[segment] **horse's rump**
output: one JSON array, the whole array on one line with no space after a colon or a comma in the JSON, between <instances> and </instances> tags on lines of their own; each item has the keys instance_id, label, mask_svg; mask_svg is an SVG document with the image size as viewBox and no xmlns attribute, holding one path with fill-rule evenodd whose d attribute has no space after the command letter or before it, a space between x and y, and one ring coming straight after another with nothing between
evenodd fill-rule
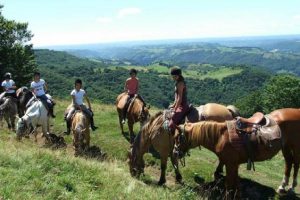
<instances>
[{"instance_id":1,"label":"horse's rump","mask_svg":"<svg viewBox=\"0 0 300 200\"><path fill-rule=\"evenodd\" d=\"M224 120L230 120L233 118L231 112L224 106L219 104L213 103L208 103L203 106L203 108L202 113L201 113L205 120L210 120L220 122L224 122Z\"/></svg>"}]
</instances>

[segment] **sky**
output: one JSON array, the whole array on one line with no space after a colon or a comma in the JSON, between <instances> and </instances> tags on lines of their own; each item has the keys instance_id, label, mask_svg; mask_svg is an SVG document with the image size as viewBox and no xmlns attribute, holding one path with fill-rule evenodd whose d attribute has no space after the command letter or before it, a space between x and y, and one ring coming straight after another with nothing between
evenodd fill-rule
<instances>
[{"instance_id":1,"label":"sky","mask_svg":"<svg viewBox=\"0 0 300 200\"><path fill-rule=\"evenodd\" d=\"M300 34L300 0L146 0L29 0L0 0L0 4L4 5L2 12L5 18L22 22L28 22L29 28L34 35L32 42L35 47L52 45L103 43L122 41L199 38L248 36L279 35Z\"/></svg>"}]
</instances>

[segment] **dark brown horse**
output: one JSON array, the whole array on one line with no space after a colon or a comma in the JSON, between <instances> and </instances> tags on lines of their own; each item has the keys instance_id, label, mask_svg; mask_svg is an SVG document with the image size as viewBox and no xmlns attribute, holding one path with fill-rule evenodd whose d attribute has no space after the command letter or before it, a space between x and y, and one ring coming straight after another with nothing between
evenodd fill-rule
<instances>
[{"instance_id":1,"label":"dark brown horse","mask_svg":"<svg viewBox=\"0 0 300 200\"><path fill-rule=\"evenodd\" d=\"M155 116L151 117L149 121L144 125L134 141L128 156L129 158L129 163L130 171L133 176L143 173L144 167L143 155L147 152L151 144L155 150L159 152L161 161L161 175L158 184L164 184L166 180L165 177L165 169L166 171L168 157L170 156L176 175L176 180L180 182L182 177L179 171L177 157L172 153L174 145L174 138L163 126L164 122L167 120L163 113L159 111ZM225 106L219 104L215 104L211 103L198 108L194 108L192 109L186 119L190 121L209 120L222 121L229 120L233 119L232 114ZM222 165L221 161L216 171L217 175L222 172Z\"/></svg>"},{"instance_id":2,"label":"dark brown horse","mask_svg":"<svg viewBox=\"0 0 300 200\"><path fill-rule=\"evenodd\" d=\"M18 105L19 103L18 109L19 117L21 117L25 114L26 110L26 106L29 101L33 96L32 92L26 87L23 87L19 88L16 92L16 93L18 100Z\"/></svg>"},{"instance_id":3,"label":"dark brown horse","mask_svg":"<svg viewBox=\"0 0 300 200\"><path fill-rule=\"evenodd\" d=\"M127 118L128 122L127 122L130 135L130 143L134 143L133 142L135 136L134 134L133 127L134 123L139 122L140 122L140 128L147 121L150 115L149 114L149 107L144 107L144 105L142 101L138 98L134 98L132 102L130 104L128 108L127 114ZM116 105L119 118L119 122L122 134L124 135L124 131L122 122L123 116L123 109L126 103L127 95L128 97L127 93L122 93L117 97L116 101Z\"/></svg>"},{"instance_id":4,"label":"dark brown horse","mask_svg":"<svg viewBox=\"0 0 300 200\"><path fill-rule=\"evenodd\" d=\"M226 177L225 182L227 191L236 192L238 188L238 168L239 164L247 162L247 156L248 158L245 147L237 150L230 139L231 137L226 123L206 122L201 122L197 123L189 123L184 126L186 127L180 126L183 131L176 131L175 139L176 147L185 153L190 149L198 146L202 146L214 152L219 158L221 162L225 164L226 170ZM300 149L299 145L300 141L300 109L291 109L287 108L274 111L268 115L274 120L273 124L278 124L281 131L282 138L279 142L277 138L271 148L263 142L259 142L255 151L254 161L263 161L271 158L277 154L282 147L283 154L285 159L286 165L285 175L282 183L279 187L279 192L284 192L288 182L292 165L294 165L293 183L290 190L293 191L297 184L297 176L299 167L300 153ZM184 135L184 140L180 139Z\"/></svg>"},{"instance_id":5,"label":"dark brown horse","mask_svg":"<svg viewBox=\"0 0 300 200\"><path fill-rule=\"evenodd\" d=\"M286 193L285 187L289 185L289 179L291 172L292 167L294 167L293 177L293 181L289 189L289 192L294 192L295 188L297 185L297 179L299 167L300 159L300 109L287 108L285 109L276 110L270 113L270 114L280 127L283 137L283 145L282 152L285 159L285 171L283 180L277 191L280 193Z\"/></svg>"}]
</instances>

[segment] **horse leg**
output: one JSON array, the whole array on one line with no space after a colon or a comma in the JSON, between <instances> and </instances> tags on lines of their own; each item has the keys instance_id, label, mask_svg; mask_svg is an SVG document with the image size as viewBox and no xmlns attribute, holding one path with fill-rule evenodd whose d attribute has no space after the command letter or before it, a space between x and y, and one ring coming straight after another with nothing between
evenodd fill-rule
<instances>
[{"instance_id":1,"label":"horse leg","mask_svg":"<svg viewBox=\"0 0 300 200\"><path fill-rule=\"evenodd\" d=\"M168 156L168 154L160 154L161 158L161 174L160 179L158 183L158 185L163 185L166 181L166 171Z\"/></svg>"},{"instance_id":2,"label":"horse leg","mask_svg":"<svg viewBox=\"0 0 300 200\"><path fill-rule=\"evenodd\" d=\"M239 199L240 195L238 189L239 178L238 175L238 164L226 164L226 177L225 181L226 191L226 199Z\"/></svg>"},{"instance_id":3,"label":"horse leg","mask_svg":"<svg viewBox=\"0 0 300 200\"><path fill-rule=\"evenodd\" d=\"M7 124L8 129L11 130L11 126L9 117L5 115L5 120Z\"/></svg>"},{"instance_id":4,"label":"horse leg","mask_svg":"<svg viewBox=\"0 0 300 200\"><path fill-rule=\"evenodd\" d=\"M214 179L217 180L223 177L222 173L223 175L223 169L224 165L220 159L219 158L219 162L217 167L214 173Z\"/></svg>"},{"instance_id":5,"label":"horse leg","mask_svg":"<svg viewBox=\"0 0 300 200\"><path fill-rule=\"evenodd\" d=\"M124 136L124 129L122 121L122 117L120 113L119 113L118 117L119 115L119 124L120 126L121 132Z\"/></svg>"},{"instance_id":6,"label":"horse leg","mask_svg":"<svg viewBox=\"0 0 300 200\"><path fill-rule=\"evenodd\" d=\"M130 143L133 144L135 137L133 130L133 122L128 119L128 125L130 136Z\"/></svg>"},{"instance_id":7,"label":"horse leg","mask_svg":"<svg viewBox=\"0 0 300 200\"><path fill-rule=\"evenodd\" d=\"M15 131L16 131L15 126L15 118L17 117L13 116L11 118L12 130Z\"/></svg>"},{"instance_id":8,"label":"horse leg","mask_svg":"<svg viewBox=\"0 0 300 200\"><path fill-rule=\"evenodd\" d=\"M173 167L175 171L176 177L176 181L179 183L183 182L182 181L182 176L179 170L178 164L178 160L171 152L171 156L170 156Z\"/></svg>"},{"instance_id":9,"label":"horse leg","mask_svg":"<svg viewBox=\"0 0 300 200\"><path fill-rule=\"evenodd\" d=\"M293 193L295 192L295 188L297 185L297 179L299 168L299 156L295 154L294 155L294 166L293 179L292 186L289 191Z\"/></svg>"},{"instance_id":10,"label":"horse leg","mask_svg":"<svg viewBox=\"0 0 300 200\"><path fill-rule=\"evenodd\" d=\"M277 191L278 193L282 193L286 192L285 187L288 186L289 182L290 173L292 168L293 156L291 151L288 147L284 146L282 150L283 155L285 159L285 175L282 181L280 186L278 187Z\"/></svg>"}]
</instances>

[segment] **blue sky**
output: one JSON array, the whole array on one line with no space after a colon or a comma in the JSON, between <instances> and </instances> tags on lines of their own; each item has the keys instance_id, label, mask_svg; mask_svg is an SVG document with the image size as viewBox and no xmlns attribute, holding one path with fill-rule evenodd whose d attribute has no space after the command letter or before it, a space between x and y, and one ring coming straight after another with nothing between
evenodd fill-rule
<instances>
[{"instance_id":1,"label":"blue sky","mask_svg":"<svg viewBox=\"0 0 300 200\"><path fill-rule=\"evenodd\" d=\"M243 36L269 35L300 34L300 0L201 0L102 0L0 0L0 4L4 5L3 14L6 18L29 23L29 28L34 34L32 41L35 46L69 44L97 43L119 41L145 40L166 39L191 38Z\"/></svg>"}]
</instances>

